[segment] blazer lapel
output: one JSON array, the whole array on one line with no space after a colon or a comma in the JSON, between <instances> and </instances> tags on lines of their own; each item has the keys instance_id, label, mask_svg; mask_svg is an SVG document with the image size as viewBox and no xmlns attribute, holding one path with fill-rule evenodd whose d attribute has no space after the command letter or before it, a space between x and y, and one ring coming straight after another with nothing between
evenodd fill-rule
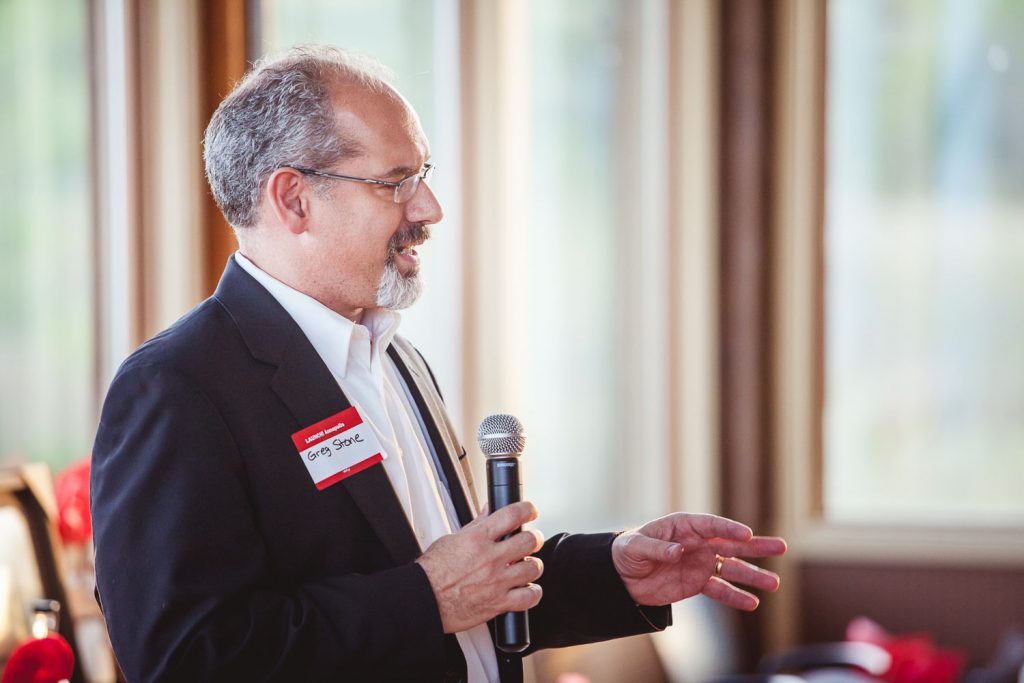
<instances>
[{"instance_id":1,"label":"blazer lapel","mask_svg":"<svg viewBox=\"0 0 1024 683\"><path fill-rule=\"evenodd\" d=\"M236 263L231 257L215 296L233 318L254 357L277 367L269 386L279 397L301 427L311 425L349 408L351 404L334 379L329 370L296 323L268 292ZM419 545L383 466L378 464L345 479L341 482L395 562L402 565L421 555Z\"/></svg>"},{"instance_id":2,"label":"blazer lapel","mask_svg":"<svg viewBox=\"0 0 1024 683\"><path fill-rule=\"evenodd\" d=\"M465 525L475 517L479 509L465 452L456 439L443 404L431 377L425 376L429 371L417 352L403 339L396 337L387 350L410 390L419 411L422 416L445 476L449 483L449 491L460 522Z\"/></svg>"}]
</instances>

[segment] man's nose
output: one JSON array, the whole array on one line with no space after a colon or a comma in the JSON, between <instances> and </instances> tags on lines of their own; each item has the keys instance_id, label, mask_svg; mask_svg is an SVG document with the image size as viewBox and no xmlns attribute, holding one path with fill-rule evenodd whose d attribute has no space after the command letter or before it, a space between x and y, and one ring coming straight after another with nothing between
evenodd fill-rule
<instances>
[{"instance_id":1,"label":"man's nose","mask_svg":"<svg viewBox=\"0 0 1024 683\"><path fill-rule=\"evenodd\" d=\"M418 223L435 224L441 221L443 217L443 210L432 190L425 181L421 181L414 195L406 204L406 220L411 223Z\"/></svg>"}]
</instances>

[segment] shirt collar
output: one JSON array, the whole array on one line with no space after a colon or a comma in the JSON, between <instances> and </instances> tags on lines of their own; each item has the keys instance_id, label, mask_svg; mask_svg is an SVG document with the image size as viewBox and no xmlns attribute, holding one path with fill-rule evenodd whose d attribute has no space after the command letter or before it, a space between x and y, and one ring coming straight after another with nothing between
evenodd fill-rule
<instances>
[{"instance_id":1,"label":"shirt collar","mask_svg":"<svg viewBox=\"0 0 1024 683\"><path fill-rule=\"evenodd\" d=\"M361 324L356 324L313 298L283 283L262 270L237 250L234 255L237 263L269 292L295 321L328 367L343 378L347 375L350 353L357 351L353 346L353 336L357 334L369 336L371 358L367 361L371 367L380 367L381 355L396 334L401 318L397 312L386 309L372 309L365 311Z\"/></svg>"}]
</instances>

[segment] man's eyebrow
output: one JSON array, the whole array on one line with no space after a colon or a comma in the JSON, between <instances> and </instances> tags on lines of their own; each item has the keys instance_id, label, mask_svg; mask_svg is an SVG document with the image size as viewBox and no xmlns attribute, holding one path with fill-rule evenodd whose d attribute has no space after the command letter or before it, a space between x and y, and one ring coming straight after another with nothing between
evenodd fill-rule
<instances>
[{"instance_id":1,"label":"man's eyebrow","mask_svg":"<svg viewBox=\"0 0 1024 683\"><path fill-rule=\"evenodd\" d=\"M416 168L404 166L398 166L393 168L380 178L389 178L393 177L404 178L417 174L422 170L422 166ZM427 164L431 163L431 155L428 149L424 163Z\"/></svg>"},{"instance_id":2,"label":"man's eyebrow","mask_svg":"<svg viewBox=\"0 0 1024 683\"><path fill-rule=\"evenodd\" d=\"M384 178L396 177L403 178L416 174L420 171L420 168L415 168L403 166L399 166L393 168L380 177Z\"/></svg>"}]
</instances>

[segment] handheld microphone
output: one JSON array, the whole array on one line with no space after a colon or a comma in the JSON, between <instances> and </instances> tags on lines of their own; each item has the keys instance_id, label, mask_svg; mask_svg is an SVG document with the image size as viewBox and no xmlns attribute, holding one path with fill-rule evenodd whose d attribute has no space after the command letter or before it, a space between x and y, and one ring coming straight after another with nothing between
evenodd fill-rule
<instances>
[{"instance_id":1,"label":"handheld microphone","mask_svg":"<svg viewBox=\"0 0 1024 683\"><path fill-rule=\"evenodd\" d=\"M503 507L522 500L522 486L519 469L519 458L525 445L525 436L521 422L516 417L506 414L496 414L487 417L482 421L478 430L478 442L486 460L488 495L491 513ZM530 645L529 627L527 611L503 613L496 618L496 647L505 652L513 653L525 651ZM521 531L521 527L507 534L503 540Z\"/></svg>"}]
</instances>

